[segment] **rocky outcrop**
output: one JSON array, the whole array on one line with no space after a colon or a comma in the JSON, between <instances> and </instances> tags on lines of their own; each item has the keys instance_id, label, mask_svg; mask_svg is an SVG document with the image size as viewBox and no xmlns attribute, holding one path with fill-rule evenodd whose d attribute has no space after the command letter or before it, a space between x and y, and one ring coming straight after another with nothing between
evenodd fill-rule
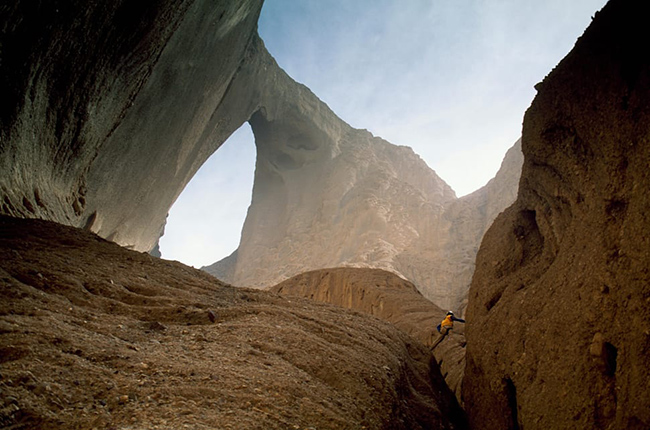
<instances>
[{"instance_id":1,"label":"rocky outcrop","mask_svg":"<svg viewBox=\"0 0 650 430\"><path fill-rule=\"evenodd\" d=\"M439 335L435 328L447 313L422 296L414 285L392 273L377 269L357 268L333 268L313 271L297 275L269 289L282 295L302 297L343 307L371 315L391 323L423 344L430 347ZM464 328L462 324L456 324L454 330L450 336L437 346L434 353L447 384L455 393L460 399L460 386L465 365L465 347Z\"/></svg>"},{"instance_id":2,"label":"rocky outcrop","mask_svg":"<svg viewBox=\"0 0 650 430\"><path fill-rule=\"evenodd\" d=\"M145 0L137 3L123 1L82 3L70 0L56 3L17 1L2 8L0 19L2 26L0 80L2 87L0 146L0 213L23 217L38 217L89 229L126 246L145 251L151 250L159 238L170 206L199 167L253 112L230 107L227 114L214 114L220 106L224 110L223 99L255 36L262 0L225 1L191 0L178 2Z\"/></svg>"},{"instance_id":3,"label":"rocky outcrop","mask_svg":"<svg viewBox=\"0 0 650 430\"><path fill-rule=\"evenodd\" d=\"M410 243L418 237L419 231L432 230L443 209L443 203L454 199L453 191L409 148L392 145L364 130L351 129L336 117L325 118L311 115L299 121L270 120L258 114L250 120L259 145L252 202L243 230L241 243L237 251L237 262L234 273L227 280L237 285L266 287L308 269L339 266L370 266L395 271L393 260ZM304 124L307 120L320 123L311 128L311 133L320 132L317 136L299 135L295 124ZM287 147L280 154L267 152L267 140L277 147ZM325 109L324 105L310 93L304 93ZM322 155L313 154L316 149L330 152ZM297 100L286 99L285 103L291 107Z\"/></svg>"},{"instance_id":4,"label":"rocky outcrop","mask_svg":"<svg viewBox=\"0 0 650 430\"><path fill-rule=\"evenodd\" d=\"M525 159L517 202L498 217L485 236L477 257L477 266L470 291L467 315L467 366L462 390L466 407L476 428L527 429L566 428L591 429L650 429L650 275L649 163L650 157L650 63L647 53L650 32L644 17L650 13L649 3L612 0L603 8L566 58L538 85L538 93L524 120L522 144Z\"/></svg>"},{"instance_id":5,"label":"rocky outcrop","mask_svg":"<svg viewBox=\"0 0 650 430\"><path fill-rule=\"evenodd\" d=\"M474 270L476 254L484 234L497 215L512 203L516 198L523 157L521 150L521 143L519 139L506 154L497 175L483 187L471 194L452 201L447 204L437 226L437 230L420 236L411 246L398 256L396 266L403 275L417 284L428 298L443 307L460 311L464 310L467 303L467 293Z\"/></svg>"},{"instance_id":6,"label":"rocky outcrop","mask_svg":"<svg viewBox=\"0 0 650 430\"><path fill-rule=\"evenodd\" d=\"M445 307L457 307L465 293L475 251L484 229L482 219L474 232L461 239L450 232L458 221L484 217L480 208L460 205L450 220L443 214L455 197L453 191L410 149L390 144L364 130L352 129L306 88L289 78L269 55L255 31L262 0L226 1L188 0L184 2L142 1L136 7L117 0L108 7L92 1L81 6L71 0L52 6L19 1L2 9L1 69L3 92L0 138L0 214L41 218L87 229L134 250L152 251L161 235L169 208L199 167L246 120L254 128L258 153L253 199L238 251L212 271L238 285L267 286L308 269L345 265L383 268L412 280L425 295ZM462 262L449 263L450 255L462 255Z\"/></svg>"},{"instance_id":7,"label":"rocky outcrop","mask_svg":"<svg viewBox=\"0 0 650 430\"><path fill-rule=\"evenodd\" d=\"M240 245L232 256L203 269L232 284L251 287L265 288L302 272L329 267L371 267L391 271L412 281L425 296L441 306L457 308L465 298L473 268L474 257L483 234L496 214L515 199L522 157L518 143L509 152L497 177L482 189L462 199L457 199L450 187L409 148L391 144L365 130L353 129L339 118L307 88L295 82L281 70L264 49L256 49L257 55L240 69L228 95L262 101L250 120L256 141L257 155L252 201L243 229ZM250 82L267 82L264 86L251 89ZM256 92L256 96L248 96L246 92Z\"/></svg>"},{"instance_id":8,"label":"rocky outcrop","mask_svg":"<svg viewBox=\"0 0 650 430\"><path fill-rule=\"evenodd\" d=\"M337 307L257 290L239 289L226 285L202 271L125 249L88 232L45 221L0 217L0 361L2 368L0 399L0 427L40 429L137 428L308 429L466 429L462 412L425 347L384 321Z\"/></svg>"}]
</instances>

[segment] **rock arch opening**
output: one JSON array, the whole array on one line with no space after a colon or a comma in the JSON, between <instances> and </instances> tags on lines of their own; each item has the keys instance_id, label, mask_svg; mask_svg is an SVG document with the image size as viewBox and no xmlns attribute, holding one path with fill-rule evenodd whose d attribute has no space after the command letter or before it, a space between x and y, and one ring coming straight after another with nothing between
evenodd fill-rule
<instances>
[{"instance_id":1,"label":"rock arch opening","mask_svg":"<svg viewBox=\"0 0 650 430\"><path fill-rule=\"evenodd\" d=\"M205 266L226 257L236 249L239 243L243 224L251 200L256 152L252 131L248 123L244 123L221 147L210 156L193 177L174 203L169 212L164 234L160 239L159 246L163 258L179 261L197 267Z\"/></svg>"}]
</instances>

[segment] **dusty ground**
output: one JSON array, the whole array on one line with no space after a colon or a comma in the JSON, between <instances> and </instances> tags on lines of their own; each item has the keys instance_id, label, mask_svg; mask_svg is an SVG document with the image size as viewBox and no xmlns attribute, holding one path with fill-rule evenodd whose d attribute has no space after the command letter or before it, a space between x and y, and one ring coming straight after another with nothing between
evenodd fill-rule
<instances>
[{"instance_id":1,"label":"dusty ground","mask_svg":"<svg viewBox=\"0 0 650 430\"><path fill-rule=\"evenodd\" d=\"M85 232L47 222L0 217L0 428L209 429L377 429L462 428L459 409L425 346L383 321L331 306L260 291L233 288L200 271L125 249Z\"/></svg>"}]
</instances>

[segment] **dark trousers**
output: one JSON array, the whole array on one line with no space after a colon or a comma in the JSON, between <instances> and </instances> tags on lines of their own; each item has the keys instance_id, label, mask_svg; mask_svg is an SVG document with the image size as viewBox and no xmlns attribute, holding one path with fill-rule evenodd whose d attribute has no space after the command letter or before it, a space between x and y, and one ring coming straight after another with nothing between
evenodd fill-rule
<instances>
[{"instance_id":1,"label":"dark trousers","mask_svg":"<svg viewBox=\"0 0 650 430\"><path fill-rule=\"evenodd\" d=\"M440 333L440 335L433 344L430 349L432 352L438 344L449 334L452 329L451 325L446 327L442 327Z\"/></svg>"}]
</instances>

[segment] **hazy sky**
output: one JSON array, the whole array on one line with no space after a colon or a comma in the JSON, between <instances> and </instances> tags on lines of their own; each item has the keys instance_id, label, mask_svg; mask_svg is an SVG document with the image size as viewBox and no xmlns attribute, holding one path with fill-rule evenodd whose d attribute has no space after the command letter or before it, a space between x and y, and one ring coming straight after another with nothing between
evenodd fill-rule
<instances>
[{"instance_id":1,"label":"hazy sky","mask_svg":"<svg viewBox=\"0 0 650 430\"><path fill-rule=\"evenodd\" d=\"M354 127L366 129L394 144L411 146L461 197L479 188L495 175L506 151L520 136L523 117L535 94L534 88L570 50L606 0L265 0L259 24L259 32L269 51L292 78L306 85L340 117ZM218 261L236 249L251 196L255 156L254 140L249 125L245 125L210 158L193 179L170 211L165 234L161 240L162 258L173 259L198 267Z\"/></svg>"}]
</instances>

